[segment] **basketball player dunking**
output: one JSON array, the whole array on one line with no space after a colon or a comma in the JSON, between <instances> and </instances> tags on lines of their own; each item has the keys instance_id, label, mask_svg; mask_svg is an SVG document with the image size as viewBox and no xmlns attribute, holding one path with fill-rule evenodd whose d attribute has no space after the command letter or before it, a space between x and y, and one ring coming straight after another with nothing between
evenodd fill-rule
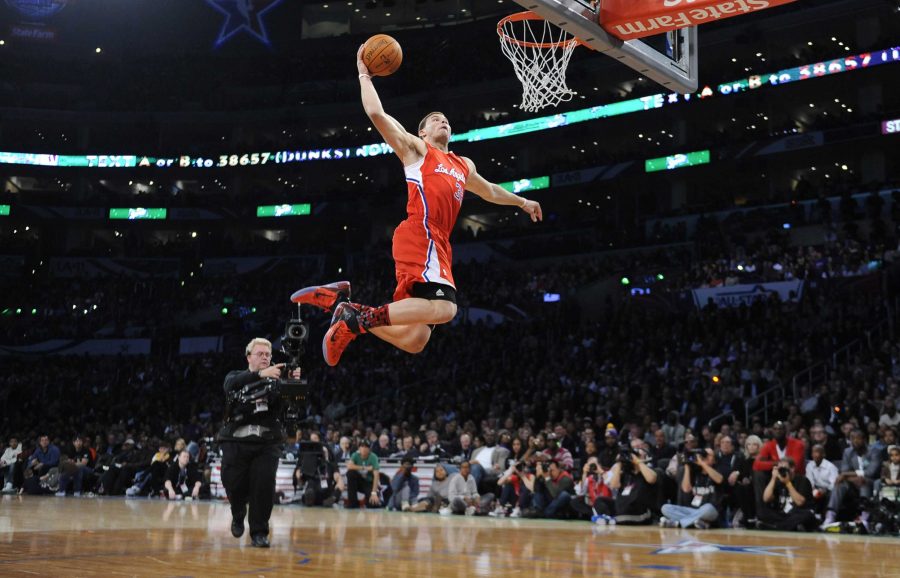
<instances>
[{"instance_id":1,"label":"basketball player dunking","mask_svg":"<svg viewBox=\"0 0 900 578\"><path fill-rule=\"evenodd\" d=\"M365 111L380 134L395 152L403 164L408 188L407 219L396 228L393 238L393 257L395 261L397 285L392 302L378 307L349 303L350 283L345 281L302 289L291 296L294 302L314 305L326 310L334 309L331 326L323 341L323 354L328 365L335 366L348 345L359 335L369 333L409 353L420 353L429 341L433 326L450 322L456 315L456 291L451 268L452 254L449 238L458 216L465 189L494 204L516 206L528 214L535 223L543 218L539 203L510 193L479 175L473 162L448 151L451 131L447 118L440 112L429 113L419 124L417 137L408 133L398 121L385 113L362 56L361 46L357 58L362 101Z\"/></svg>"}]
</instances>

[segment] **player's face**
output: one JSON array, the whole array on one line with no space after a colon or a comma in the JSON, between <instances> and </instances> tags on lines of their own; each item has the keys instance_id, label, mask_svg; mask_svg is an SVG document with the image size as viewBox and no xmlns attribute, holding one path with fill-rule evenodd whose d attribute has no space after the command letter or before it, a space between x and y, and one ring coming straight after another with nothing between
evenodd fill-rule
<instances>
[{"instance_id":1,"label":"player's face","mask_svg":"<svg viewBox=\"0 0 900 578\"><path fill-rule=\"evenodd\" d=\"M451 132L451 128L448 119L443 115L435 114L430 117L426 123L424 130L426 137L430 137L441 140L450 138Z\"/></svg>"}]
</instances>

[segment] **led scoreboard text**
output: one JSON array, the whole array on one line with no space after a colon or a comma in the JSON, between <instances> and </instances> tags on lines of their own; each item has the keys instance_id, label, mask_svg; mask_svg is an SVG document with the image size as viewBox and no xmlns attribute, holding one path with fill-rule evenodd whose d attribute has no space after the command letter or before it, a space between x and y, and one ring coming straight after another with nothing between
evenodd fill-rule
<instances>
[{"instance_id":1,"label":"led scoreboard text","mask_svg":"<svg viewBox=\"0 0 900 578\"><path fill-rule=\"evenodd\" d=\"M567 126L573 124L621 115L648 111L683 103L736 94L768 86L777 86L847 72L862 70L881 65L900 62L900 46L806 65L766 74L754 75L713 87L706 86L694 94L661 93L563 113L475 129L452 136L451 142L472 142L509 137ZM226 168L374 157L392 153L392 148L383 142L352 147L345 147L205 156L184 155L171 157L161 157L134 155L63 155L35 153L0 152L0 164L10 164L57 167L118 168L146 167L165 168ZM886 121L882 129L885 134L894 134L897 130L896 121Z\"/></svg>"}]
</instances>

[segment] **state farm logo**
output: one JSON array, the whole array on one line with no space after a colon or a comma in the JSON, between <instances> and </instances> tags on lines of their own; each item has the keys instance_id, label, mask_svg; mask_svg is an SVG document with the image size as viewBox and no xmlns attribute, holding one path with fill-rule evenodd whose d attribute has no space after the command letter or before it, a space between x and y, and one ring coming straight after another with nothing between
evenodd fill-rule
<instances>
[{"instance_id":1,"label":"state farm logo","mask_svg":"<svg viewBox=\"0 0 900 578\"><path fill-rule=\"evenodd\" d=\"M6 4L26 18L38 20L43 20L53 16L66 7L70 0L6 0Z\"/></svg>"},{"instance_id":2,"label":"state farm logo","mask_svg":"<svg viewBox=\"0 0 900 578\"><path fill-rule=\"evenodd\" d=\"M626 40L658 34L672 30L694 26L717 20L741 15L796 1L797 0L661 0L606 0L602 6L601 23L606 31L622 40Z\"/></svg>"}]
</instances>

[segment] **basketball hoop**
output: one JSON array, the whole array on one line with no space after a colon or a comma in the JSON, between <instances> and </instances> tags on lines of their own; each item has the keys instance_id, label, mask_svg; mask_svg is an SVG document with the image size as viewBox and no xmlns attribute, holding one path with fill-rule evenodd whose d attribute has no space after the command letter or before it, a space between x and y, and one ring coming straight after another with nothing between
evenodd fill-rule
<instances>
[{"instance_id":1,"label":"basketball hoop","mask_svg":"<svg viewBox=\"0 0 900 578\"><path fill-rule=\"evenodd\" d=\"M529 112L534 112L548 106L555 106L562 102L569 101L576 93L566 86L566 71L574 48L580 44L579 40L564 30L550 23L534 12L527 11L507 16L498 22L497 30L503 52L513 63L516 75L523 87L523 97L520 108Z\"/></svg>"}]
</instances>

